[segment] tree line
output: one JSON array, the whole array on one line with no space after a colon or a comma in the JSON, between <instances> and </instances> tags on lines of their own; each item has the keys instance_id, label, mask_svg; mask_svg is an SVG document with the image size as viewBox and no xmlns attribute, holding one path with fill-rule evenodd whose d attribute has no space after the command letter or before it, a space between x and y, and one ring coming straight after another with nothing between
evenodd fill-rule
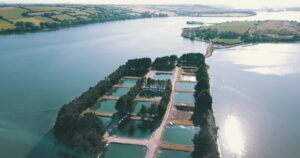
<instances>
[{"instance_id":1,"label":"tree line","mask_svg":"<svg viewBox=\"0 0 300 158\"><path fill-rule=\"evenodd\" d=\"M63 106L60 110L57 117L55 124L53 128L55 138L61 143L70 148L71 152L63 153L65 157L69 158L74 157L78 157L78 155L82 155L84 157L96 157L96 155L103 151L105 142L101 137L104 133L106 127L103 124L95 115L90 113L85 115L80 114L89 107L90 107L96 103L98 98L102 96L110 90L114 84L117 84L121 78L127 75L140 76L144 75L150 67L151 63L151 58L141 58L139 59L128 60L125 65L121 65L119 68L109 75L103 80L98 83L94 87L90 87L87 91L83 93L78 97ZM150 62L149 67L145 63ZM145 65L142 68L141 65Z\"/></svg>"},{"instance_id":2,"label":"tree line","mask_svg":"<svg viewBox=\"0 0 300 158\"><path fill-rule=\"evenodd\" d=\"M195 87L195 91L194 95L195 101L195 107L193 111L192 119L194 126L200 126L200 131L195 135L193 139L194 145L194 150L192 153L192 158L202 158L206 157L211 158L218 158L219 154L217 142L217 129L214 118L212 107L212 98L210 92L209 76L207 71L208 67L205 62L205 58L203 54L197 53L188 53L190 54L185 54L180 57L177 63L182 66L195 66L199 68L196 73L196 77L197 83Z\"/></svg>"},{"instance_id":3,"label":"tree line","mask_svg":"<svg viewBox=\"0 0 300 158\"><path fill-rule=\"evenodd\" d=\"M120 8L111 7L107 6L103 7L98 6L96 7L92 7L97 11L92 14L88 15L85 16L88 18L82 18L75 15L73 15L69 14L69 11L64 11L59 14L65 14L75 18L66 20L66 19L62 20L56 17L54 12L47 12L40 15L43 17L49 18L53 20L54 21L45 22L41 22L38 24L31 22L19 21L15 23L13 23L16 27L12 29L2 30L0 33L11 33L15 32L34 31L44 30L57 29L61 28L74 26L79 25L90 23L104 22L111 21L142 18L162 17L166 17L169 15L165 14L158 14L147 12L141 13L136 15L132 14L132 12L126 9ZM33 12L34 11L30 10L27 12L22 13L23 18L24 17L33 17L35 16L29 14ZM84 10L87 8L83 7L80 9ZM4 20L9 21L11 24L12 22L6 19ZM0 19L4 19L3 17L1 18L0 16Z\"/></svg>"},{"instance_id":4,"label":"tree line","mask_svg":"<svg viewBox=\"0 0 300 158\"><path fill-rule=\"evenodd\" d=\"M152 64L152 68L156 70L163 71L170 71L174 69L176 65L176 63L178 59L179 58L175 55L170 55L172 56L168 56L160 57L156 58L154 62Z\"/></svg>"}]
</instances>

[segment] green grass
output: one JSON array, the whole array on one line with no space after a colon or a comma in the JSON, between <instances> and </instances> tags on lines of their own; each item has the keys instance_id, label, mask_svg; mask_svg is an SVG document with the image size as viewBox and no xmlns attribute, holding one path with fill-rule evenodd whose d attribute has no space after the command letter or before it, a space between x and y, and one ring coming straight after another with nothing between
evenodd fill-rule
<instances>
[{"instance_id":1,"label":"green grass","mask_svg":"<svg viewBox=\"0 0 300 158\"><path fill-rule=\"evenodd\" d=\"M75 19L76 18L66 14L59 14L61 15L56 15L51 17L56 18L62 21L64 20L68 20L66 21L71 20Z\"/></svg>"},{"instance_id":2,"label":"green grass","mask_svg":"<svg viewBox=\"0 0 300 158\"><path fill-rule=\"evenodd\" d=\"M212 42L216 43L229 44L236 44L241 43L241 42L240 38L232 39L228 39L214 38L213 40L212 38Z\"/></svg>"},{"instance_id":3,"label":"green grass","mask_svg":"<svg viewBox=\"0 0 300 158\"><path fill-rule=\"evenodd\" d=\"M19 22L31 22L38 26L40 26L38 25L42 22L54 22L54 20L44 17L38 16L34 16L36 17L21 18L13 20L14 23Z\"/></svg>"},{"instance_id":4,"label":"green grass","mask_svg":"<svg viewBox=\"0 0 300 158\"><path fill-rule=\"evenodd\" d=\"M40 12L53 11L62 11L71 10L74 8L59 6L26 6L26 8L36 12Z\"/></svg>"},{"instance_id":5,"label":"green grass","mask_svg":"<svg viewBox=\"0 0 300 158\"><path fill-rule=\"evenodd\" d=\"M13 29L16 27L14 25L6 21L0 19L0 31L9 29Z\"/></svg>"},{"instance_id":6,"label":"green grass","mask_svg":"<svg viewBox=\"0 0 300 158\"><path fill-rule=\"evenodd\" d=\"M256 22L254 21L236 21L232 22L227 22L214 25L210 26L202 27L200 28L207 28L216 29L220 32L231 31L242 34L246 32L249 28L253 27Z\"/></svg>"},{"instance_id":7,"label":"green grass","mask_svg":"<svg viewBox=\"0 0 300 158\"><path fill-rule=\"evenodd\" d=\"M11 19L22 18L22 15L21 14L26 11L25 9L14 7L0 7L0 16L1 16L9 20Z\"/></svg>"}]
</instances>

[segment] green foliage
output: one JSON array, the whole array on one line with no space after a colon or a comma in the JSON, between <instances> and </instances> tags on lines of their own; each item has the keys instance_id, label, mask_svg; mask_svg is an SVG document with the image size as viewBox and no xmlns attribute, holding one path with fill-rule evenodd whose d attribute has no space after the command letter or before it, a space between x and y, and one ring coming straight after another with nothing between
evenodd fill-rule
<instances>
[{"instance_id":1,"label":"green foliage","mask_svg":"<svg viewBox=\"0 0 300 158\"><path fill-rule=\"evenodd\" d=\"M172 91L172 85L170 80L168 80L167 83L166 87L163 94L157 109L158 118L163 118L164 115L166 111L168 103L169 103Z\"/></svg>"},{"instance_id":2,"label":"green foliage","mask_svg":"<svg viewBox=\"0 0 300 158\"><path fill-rule=\"evenodd\" d=\"M121 78L129 73L132 74L140 74L146 70L143 69L149 69L151 64L148 64L148 68L144 65L141 69L140 62L151 61L149 58L144 58L142 59L136 59L130 60L124 65L122 65L116 70L103 80L99 82L96 86L90 88L79 97L64 105L60 110L57 117L54 127L54 134L57 139L64 144L73 149L75 153L86 155L94 157L98 153L103 150L102 144L105 143L99 138L104 134L105 126L101 123L103 122L95 121L99 119L90 114L82 116L81 115L82 112L96 103L98 98L102 96L110 90L114 84L117 84ZM124 105L132 105L133 98L131 97L137 95L141 88L141 85L143 81L139 81L136 86L132 87L125 98ZM129 106L128 106L126 110L130 111L133 109Z\"/></svg>"},{"instance_id":3,"label":"green foliage","mask_svg":"<svg viewBox=\"0 0 300 158\"><path fill-rule=\"evenodd\" d=\"M136 59L128 60L125 66L126 71L125 72L126 75L129 76L142 76L146 74L148 72L151 65L151 59L149 58L139 58L141 59Z\"/></svg>"},{"instance_id":4,"label":"green foliage","mask_svg":"<svg viewBox=\"0 0 300 158\"><path fill-rule=\"evenodd\" d=\"M204 55L200 53L186 53L188 54L183 54L178 60L178 66L188 66L199 67L200 65L204 65L205 59Z\"/></svg>"},{"instance_id":5,"label":"green foliage","mask_svg":"<svg viewBox=\"0 0 300 158\"><path fill-rule=\"evenodd\" d=\"M178 59L179 58L175 55L170 55L172 56L168 56L160 57L156 58L152 65L152 69L153 68L156 70L165 71L169 71L173 70L175 66Z\"/></svg>"},{"instance_id":6,"label":"green foliage","mask_svg":"<svg viewBox=\"0 0 300 158\"><path fill-rule=\"evenodd\" d=\"M135 86L131 87L128 93L120 97L117 102L115 107L122 116L123 114L123 116L134 111L134 100L137 94L138 95L142 90L142 85L144 81L144 79L141 79L140 81L139 79Z\"/></svg>"}]
</instances>

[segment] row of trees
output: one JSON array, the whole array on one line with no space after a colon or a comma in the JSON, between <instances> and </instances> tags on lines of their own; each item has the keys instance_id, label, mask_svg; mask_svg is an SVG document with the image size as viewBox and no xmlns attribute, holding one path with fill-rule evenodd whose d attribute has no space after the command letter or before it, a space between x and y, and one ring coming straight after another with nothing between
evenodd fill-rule
<instances>
[{"instance_id":1,"label":"row of trees","mask_svg":"<svg viewBox=\"0 0 300 158\"><path fill-rule=\"evenodd\" d=\"M144 80L145 79L140 79L136 84L136 85L131 88L130 89L128 93L122 96L118 99L115 107L121 115L122 116L124 116L133 112L134 110L134 100L137 95L142 91L142 87Z\"/></svg>"},{"instance_id":2,"label":"row of trees","mask_svg":"<svg viewBox=\"0 0 300 158\"><path fill-rule=\"evenodd\" d=\"M188 54L183 54L178 60L178 64L176 65L181 66L187 66L198 67L205 64L205 58L202 54L198 53L186 53Z\"/></svg>"},{"instance_id":3,"label":"row of trees","mask_svg":"<svg viewBox=\"0 0 300 158\"><path fill-rule=\"evenodd\" d=\"M175 66L178 59L179 58L175 55L170 55L172 56L168 56L160 57L156 58L154 62L152 64L152 68L156 70L165 71L169 71L173 70Z\"/></svg>"},{"instance_id":4,"label":"row of trees","mask_svg":"<svg viewBox=\"0 0 300 158\"><path fill-rule=\"evenodd\" d=\"M198 67L196 74L197 83L195 87L195 91L194 95L195 101L195 106L192 117L193 124L196 126L200 126L200 132L195 135L193 140L194 144L194 150L192 153L192 158L202 158L206 157L217 158L219 157L219 153L217 143L217 128L215 124L212 107L212 98L210 94L209 76L207 70L208 69L206 64L204 55L199 53L188 53L190 54L185 54L180 57L178 64L185 66L194 66Z\"/></svg>"},{"instance_id":5,"label":"row of trees","mask_svg":"<svg viewBox=\"0 0 300 158\"><path fill-rule=\"evenodd\" d=\"M102 151L104 150L104 146L105 142L101 139L100 139L106 129L102 122L93 114L88 114L84 115L80 114L86 109L90 107L96 103L98 98L102 96L110 90L114 84L117 84L122 77L128 75L142 75L140 65L146 61L152 62L150 58L143 58L141 59L135 59L127 61L126 65L121 65L119 68L109 75L103 80L96 84L96 86L90 88L79 97L76 98L62 107L59 112L54 126L54 134L56 139L63 144L70 148L71 152L66 153L65 157L78 157L78 154L86 156L84 157L94 157ZM143 68L148 70L151 64L147 64L149 67L144 66Z\"/></svg>"},{"instance_id":6,"label":"row of trees","mask_svg":"<svg viewBox=\"0 0 300 158\"><path fill-rule=\"evenodd\" d=\"M208 41L215 38L226 39L234 39L238 38L242 36L242 34L236 32L230 31L223 31L219 32L218 29L214 28L215 29L210 28L204 29L200 29L197 28L193 29L184 29L182 35L183 36L192 39L192 40L196 38L200 38L205 40Z\"/></svg>"}]
</instances>

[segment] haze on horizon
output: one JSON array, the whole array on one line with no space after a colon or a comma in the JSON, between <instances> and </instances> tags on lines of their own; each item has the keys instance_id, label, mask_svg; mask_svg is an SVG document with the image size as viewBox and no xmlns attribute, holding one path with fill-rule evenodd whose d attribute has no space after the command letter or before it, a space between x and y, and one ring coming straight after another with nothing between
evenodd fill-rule
<instances>
[{"instance_id":1,"label":"haze on horizon","mask_svg":"<svg viewBox=\"0 0 300 158\"><path fill-rule=\"evenodd\" d=\"M211 5L226 6L236 8L247 9L254 8L252 9L265 8L275 8L296 7L300 7L300 1L298 0L284 0L286 1L278 0L263 0L265 1L259 0L226 0L222 1L218 0L0 0L0 3L41 3L45 4L52 3L60 3L81 4L194 4Z\"/></svg>"}]
</instances>

